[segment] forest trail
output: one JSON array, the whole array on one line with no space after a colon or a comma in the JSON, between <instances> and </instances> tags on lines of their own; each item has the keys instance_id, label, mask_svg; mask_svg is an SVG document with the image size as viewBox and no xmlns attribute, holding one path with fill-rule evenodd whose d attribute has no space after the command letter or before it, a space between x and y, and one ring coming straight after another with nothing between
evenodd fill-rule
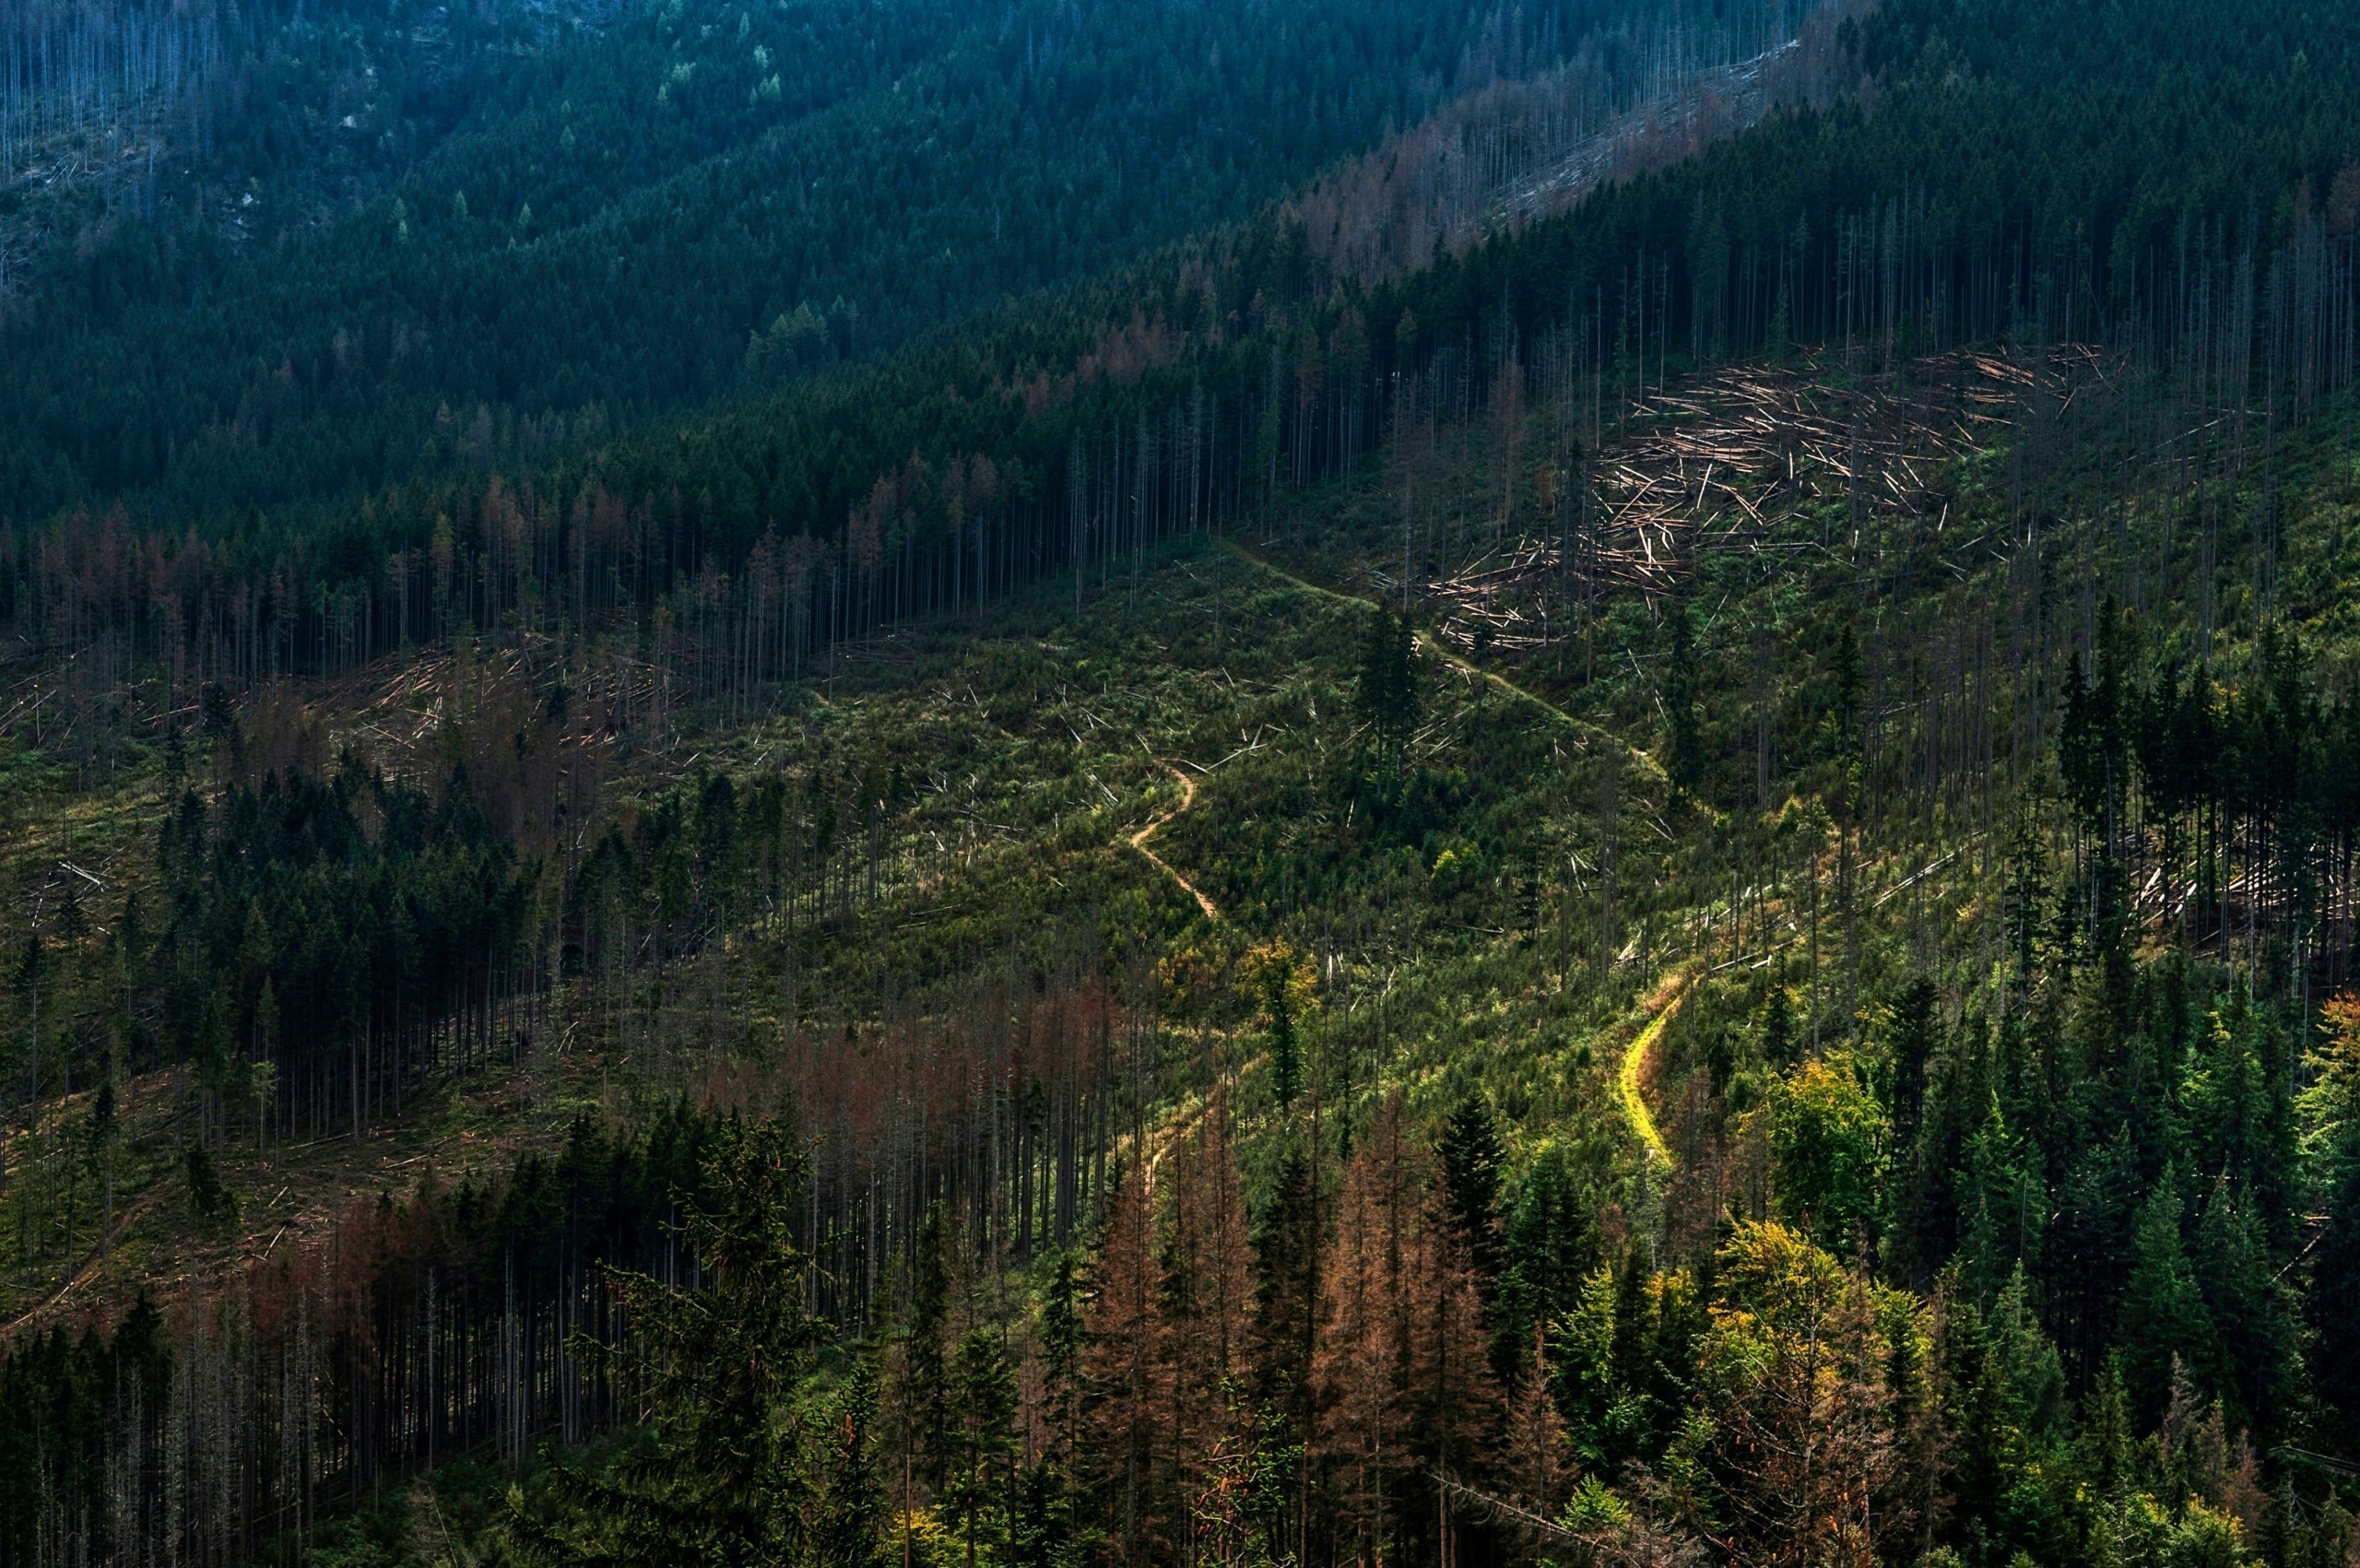
<instances>
[{"instance_id":1,"label":"forest trail","mask_svg":"<svg viewBox=\"0 0 2360 1568\"><path fill-rule=\"evenodd\" d=\"M1654 1016L1625 1049L1618 1074L1619 1093L1633 1128L1653 1159L1669 1167L1672 1159L1646 1103L1641 1082L1648 1057L1667 1026L1671 1022L1689 991L1690 976L1683 971L1667 978L1653 998Z\"/></svg>"},{"instance_id":2,"label":"forest trail","mask_svg":"<svg viewBox=\"0 0 2360 1568\"><path fill-rule=\"evenodd\" d=\"M1218 923L1221 918L1218 907L1210 898L1147 845L1147 841L1165 824L1194 808L1197 793L1195 783L1182 768L1165 761L1164 766L1181 784L1184 794L1182 802L1175 809L1155 815L1127 840L1130 846L1166 875L1195 900L1209 922Z\"/></svg>"},{"instance_id":3,"label":"forest trail","mask_svg":"<svg viewBox=\"0 0 2360 1568\"><path fill-rule=\"evenodd\" d=\"M1486 681L1513 697L1539 708L1578 733L1585 747L1592 737L1617 745L1626 744L1607 730L1574 715L1557 704L1499 674L1484 668L1454 653L1437 638L1420 633L1416 644L1431 651L1450 667L1469 678ZM1221 542L1241 559L1258 569L1308 594L1352 606L1363 610L1383 607L1375 601L1310 582L1257 555L1232 538ZM1659 763L1647 752L1636 747L1626 748L1634 764L1659 783L1667 780Z\"/></svg>"},{"instance_id":4,"label":"forest trail","mask_svg":"<svg viewBox=\"0 0 2360 1568\"><path fill-rule=\"evenodd\" d=\"M1129 845L1196 900L1209 922L1218 923L1221 918L1216 902L1146 845L1148 839L1167 823L1195 808L1197 796L1196 784L1182 768L1166 760L1163 764L1184 788L1183 800L1175 809L1158 814L1128 839ZM1211 1098L1192 1095L1150 1137L1144 1174L1151 1194L1165 1153L1180 1140L1194 1135L1212 1108ZM1264 1062L1259 1055L1238 1068L1240 1077Z\"/></svg>"}]
</instances>

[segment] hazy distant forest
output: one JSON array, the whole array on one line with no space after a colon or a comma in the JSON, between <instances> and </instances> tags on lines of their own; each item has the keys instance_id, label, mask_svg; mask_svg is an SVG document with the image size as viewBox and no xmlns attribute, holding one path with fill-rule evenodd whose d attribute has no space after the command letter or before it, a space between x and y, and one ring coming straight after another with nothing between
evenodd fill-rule
<instances>
[{"instance_id":1,"label":"hazy distant forest","mask_svg":"<svg viewBox=\"0 0 2360 1568\"><path fill-rule=\"evenodd\" d=\"M2355 1568L2360 1511L2360 9L2307 0L1540 0L1494 10L1330 0L17 0L0 38L0 1564L795 1563L818 1568L1493 1568L1506 1563Z\"/></svg>"}]
</instances>

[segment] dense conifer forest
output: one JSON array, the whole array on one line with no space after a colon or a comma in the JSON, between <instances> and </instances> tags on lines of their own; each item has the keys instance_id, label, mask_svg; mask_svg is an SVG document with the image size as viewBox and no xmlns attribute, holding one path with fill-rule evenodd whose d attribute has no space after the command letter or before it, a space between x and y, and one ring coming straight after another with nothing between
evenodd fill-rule
<instances>
[{"instance_id":1,"label":"dense conifer forest","mask_svg":"<svg viewBox=\"0 0 2360 1568\"><path fill-rule=\"evenodd\" d=\"M795 1563L843 1568L1696 1564L2339 1568L2360 1558L2360 13L2302 0L1570 0L1537 6L1074 4L33 0L0 29L0 1563Z\"/></svg>"}]
</instances>

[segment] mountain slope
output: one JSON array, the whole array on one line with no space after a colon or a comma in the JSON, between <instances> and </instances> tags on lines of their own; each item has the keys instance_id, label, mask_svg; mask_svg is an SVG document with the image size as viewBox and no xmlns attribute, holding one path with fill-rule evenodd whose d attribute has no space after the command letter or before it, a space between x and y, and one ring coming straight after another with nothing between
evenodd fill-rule
<instances>
[{"instance_id":1,"label":"mountain slope","mask_svg":"<svg viewBox=\"0 0 2360 1568\"><path fill-rule=\"evenodd\" d=\"M0 402L0 514L27 519L120 497L183 519L362 490L454 460L528 462L647 418L872 353L1009 296L1103 271L1148 247L1247 213L1315 170L1422 115L1442 96L1608 37L1661 32L1654 7L1567 5L1507 18L1416 7L1004 6L986 15L916 3L855 8L683 1L551 20L525 11L446 66L405 9L365 6L289 25L257 55L258 92L245 108L222 108L210 166L147 171L37 260L6 328L11 360L30 369Z\"/></svg>"},{"instance_id":2,"label":"mountain slope","mask_svg":"<svg viewBox=\"0 0 2360 1568\"><path fill-rule=\"evenodd\" d=\"M1529 169L1403 197L1462 148L1549 136L1476 109L1289 206L801 386L621 435L594 453L170 538L122 520L14 536L6 606L21 651L0 734L23 934L4 1024L29 1045L0 1216L25 1323L0 1369L9 1554L104 1524L114 1550L356 1560L994 1561L1415 1560L2312 1564L2347 1557L2360 1404L2360 1141L2353 984L2360 736L2351 612L2360 359L2349 21L2297 6L2103 12L2031 0L1894 0L1806 35L1808 91L1752 128L1685 140L1555 218L1469 217ZM1458 235L1415 268L1372 233ZM2126 83L2203 83L2148 110Z\"/></svg>"}]
</instances>

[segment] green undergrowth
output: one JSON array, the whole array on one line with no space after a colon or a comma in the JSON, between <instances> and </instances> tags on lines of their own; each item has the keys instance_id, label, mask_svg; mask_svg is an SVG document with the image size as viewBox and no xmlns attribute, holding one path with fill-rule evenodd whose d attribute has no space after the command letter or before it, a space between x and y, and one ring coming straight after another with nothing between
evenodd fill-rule
<instances>
[{"instance_id":1,"label":"green undergrowth","mask_svg":"<svg viewBox=\"0 0 2360 1568\"><path fill-rule=\"evenodd\" d=\"M1634 1234L1701 1260L1732 1215L1780 1213L1764 1185L1785 1117L1821 1090L1892 1101L1913 1008L1935 1007L1962 1041L2059 1031L2091 1003L2097 853L2052 749L2083 661L2082 627L2118 623L2146 650L2141 674L2208 641L2225 690L2253 681L2268 638L2294 637L2322 689L2342 692L2354 667L2360 481L2341 409L2277 447L2224 501L2233 519L2272 507L2279 525L2266 574L2231 549L2202 612L2191 568L2201 543L2171 491L2092 477L2107 451L2105 410L2068 421L1931 458L1908 505L1868 504L1823 476L1744 537L1705 537L1675 591L1608 595L1553 644L1503 653L1418 599L1405 697L1372 697L1399 583L1398 471L1385 459L1302 494L1262 536L1183 538L976 617L906 628L851 649L758 712L698 711L618 760L571 876L595 893L598 855L629 856L678 915L677 951L645 967L602 967L596 940L567 959L543 1043L525 1060L424 1097L363 1142L223 1153L221 1203L195 1202L171 1086L148 1082L125 1102L108 1280L120 1291L267 1247L326 1191L406 1191L421 1172L492 1173L585 1111L625 1120L686 1095L792 1105L799 1041L869 1043L895 1018L950 1016L986 977L1017 975L1036 993L1101 984L1135 1023L1150 1103L1179 1128L1225 1087L1254 1211L1260 1211L1301 1123L1280 1101L1307 1093L1318 1135L1347 1154L1397 1094L1427 1129L1479 1102L1499 1117L1509 1207L1573 1192L1611 1246ZM121 891L149 879L157 784L143 771L92 791L17 734L0 755L13 874L28 885L70 859ZM49 1157L77 1205L75 1246L35 1266L21 1202L0 1205L14 1312L46 1303L98 1241L93 1097L84 1090L11 1138L18 1185ZM321 1539L320 1562L434 1561L431 1529L470 1539L497 1514L492 1471L472 1461L378 1501ZM1481 432L1420 477L1446 527L1431 572L1481 556L1498 449ZM1284 1082L1257 975L1278 951L1307 976L1300 1082ZM2190 931L2147 904L2122 950L2150 965L2187 952ZM2206 996L2267 967L2252 951L2189 954L2186 984ZM1578 443L1549 449L1546 409L1532 423L1554 494L1578 481ZM1949 721L1926 694L1947 682L1972 691L1980 718ZM2048 510L2028 523L2026 464Z\"/></svg>"}]
</instances>

